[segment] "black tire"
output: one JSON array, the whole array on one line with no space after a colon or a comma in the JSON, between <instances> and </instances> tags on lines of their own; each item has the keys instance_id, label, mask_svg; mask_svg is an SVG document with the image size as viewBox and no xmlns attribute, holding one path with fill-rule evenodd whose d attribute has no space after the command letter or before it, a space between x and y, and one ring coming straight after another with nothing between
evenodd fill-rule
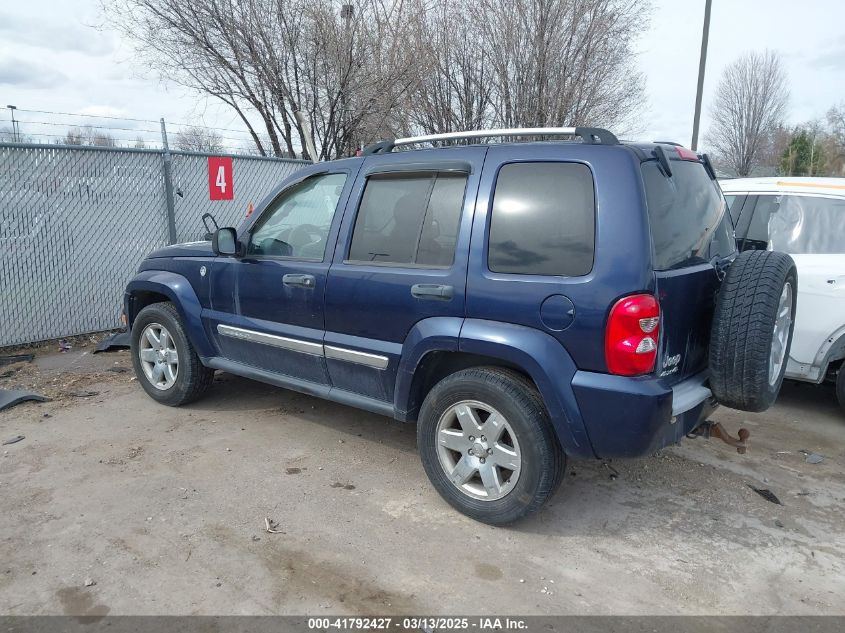
<instances>
[{"instance_id":1,"label":"black tire","mask_svg":"<svg viewBox=\"0 0 845 633\"><path fill-rule=\"evenodd\" d=\"M845 413L845 361L839 367L836 383L836 396L840 406Z\"/></svg>"},{"instance_id":2,"label":"black tire","mask_svg":"<svg viewBox=\"0 0 845 633\"><path fill-rule=\"evenodd\" d=\"M736 409L752 412L764 411L774 403L782 384L793 334L797 292L796 267L791 257L785 253L759 250L742 252L731 265L718 295L711 333L709 362L710 366L710 386L714 396L721 404ZM770 366L777 367L771 360L774 330L779 306L786 284L791 284L791 322L788 329L783 360L778 372L770 372Z\"/></svg>"},{"instance_id":3,"label":"black tire","mask_svg":"<svg viewBox=\"0 0 845 633\"><path fill-rule=\"evenodd\" d=\"M196 400L204 394L213 381L214 370L203 366L186 334L177 310L172 303L163 302L149 305L142 309L134 321L131 334L131 352L133 365L137 379L148 395L158 402L170 406L180 406ZM163 389L157 388L147 376L143 368L139 353L141 345L140 339L147 327L152 324L159 324L166 328L173 340L178 357L178 367L175 380L169 388Z\"/></svg>"},{"instance_id":4,"label":"black tire","mask_svg":"<svg viewBox=\"0 0 845 633\"><path fill-rule=\"evenodd\" d=\"M551 496L560 484L565 468L566 458L559 445L540 395L529 381L514 371L493 367L480 367L459 371L443 379L426 396L419 415L417 433L418 446L423 466L434 487L450 505L475 520L494 525L508 524L537 511ZM476 401L491 407L506 419L518 443L521 460L516 484L500 498L489 500L475 498L452 483L438 453L438 425L442 417L455 405L465 401Z\"/></svg>"}]
</instances>

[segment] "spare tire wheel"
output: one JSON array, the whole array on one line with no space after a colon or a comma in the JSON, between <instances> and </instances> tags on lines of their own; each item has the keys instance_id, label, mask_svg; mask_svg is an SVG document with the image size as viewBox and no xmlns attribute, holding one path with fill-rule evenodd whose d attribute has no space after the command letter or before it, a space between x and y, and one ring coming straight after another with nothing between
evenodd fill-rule
<instances>
[{"instance_id":1,"label":"spare tire wheel","mask_svg":"<svg viewBox=\"0 0 845 633\"><path fill-rule=\"evenodd\" d=\"M744 411L757 412L764 411L773 404L781 388L793 332L797 292L797 277L795 263L789 255L779 252L757 250L740 253L731 265L719 291L711 332L709 363L710 367L710 387L715 398L723 405Z\"/></svg>"}]
</instances>

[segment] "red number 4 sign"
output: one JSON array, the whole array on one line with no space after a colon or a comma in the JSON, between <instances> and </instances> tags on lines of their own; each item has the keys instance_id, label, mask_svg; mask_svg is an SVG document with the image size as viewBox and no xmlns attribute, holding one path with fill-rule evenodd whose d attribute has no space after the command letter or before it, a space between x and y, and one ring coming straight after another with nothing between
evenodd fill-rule
<instances>
[{"instance_id":1,"label":"red number 4 sign","mask_svg":"<svg viewBox=\"0 0 845 633\"><path fill-rule=\"evenodd\" d=\"M233 189L233 165L231 157L208 157L208 169L209 191L210 200L232 200L234 192Z\"/></svg>"}]
</instances>

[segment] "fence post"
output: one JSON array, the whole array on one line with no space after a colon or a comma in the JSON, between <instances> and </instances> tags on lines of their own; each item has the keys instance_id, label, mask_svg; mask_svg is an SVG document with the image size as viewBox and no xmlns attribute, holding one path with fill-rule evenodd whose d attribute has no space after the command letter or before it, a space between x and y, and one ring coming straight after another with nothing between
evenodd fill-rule
<instances>
[{"instance_id":1,"label":"fence post","mask_svg":"<svg viewBox=\"0 0 845 633\"><path fill-rule=\"evenodd\" d=\"M175 207L173 194L172 175L172 158L169 149L164 117L160 119L163 153L163 174L165 189L166 206L168 231L169 235L169 244L175 244L177 241L175 218Z\"/></svg>"}]
</instances>

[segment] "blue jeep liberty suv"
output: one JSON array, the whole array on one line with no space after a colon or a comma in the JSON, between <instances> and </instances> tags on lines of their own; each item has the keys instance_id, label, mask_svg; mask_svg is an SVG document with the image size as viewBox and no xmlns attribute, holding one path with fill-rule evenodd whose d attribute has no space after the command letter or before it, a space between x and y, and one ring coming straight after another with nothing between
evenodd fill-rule
<instances>
[{"instance_id":1,"label":"blue jeep liberty suv","mask_svg":"<svg viewBox=\"0 0 845 633\"><path fill-rule=\"evenodd\" d=\"M718 404L757 412L771 405L781 386L795 311L796 275L790 256L768 250L737 253L730 216L708 158L672 143L627 143L602 128L528 128L512 130L484 130L382 141L366 148L362 156L309 165L282 183L236 228L217 228L210 241L170 246L149 254L125 291L125 314L131 329L131 353L139 383L154 400L173 407L196 400L211 385L214 371L221 370L417 424L419 454L432 484L453 507L480 521L503 525L535 511L551 496L562 479L567 458L639 457L714 427L707 418Z\"/></svg>"}]
</instances>

